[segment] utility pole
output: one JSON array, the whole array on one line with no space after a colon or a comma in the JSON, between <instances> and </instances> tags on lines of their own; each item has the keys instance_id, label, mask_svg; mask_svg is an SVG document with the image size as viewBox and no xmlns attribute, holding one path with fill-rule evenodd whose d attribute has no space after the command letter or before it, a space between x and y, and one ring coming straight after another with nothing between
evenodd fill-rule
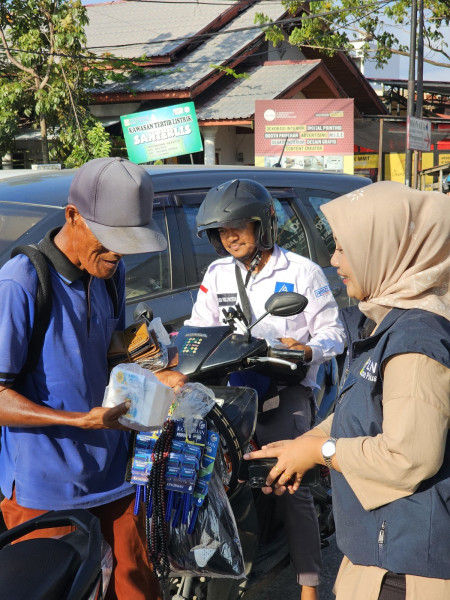
<instances>
[{"instance_id":1,"label":"utility pole","mask_svg":"<svg viewBox=\"0 0 450 600\"><path fill-rule=\"evenodd\" d=\"M424 0L419 0L418 7L418 26L417 49L417 95L415 116L420 120L423 116L423 68L424 46L423 36L424 22ZM413 182L413 187L417 190L419 164L423 152L415 150L414 155Z\"/></svg>"},{"instance_id":2,"label":"utility pole","mask_svg":"<svg viewBox=\"0 0 450 600\"><path fill-rule=\"evenodd\" d=\"M415 66L416 44L417 22L417 0L411 0L411 23L410 46L409 72L408 83L407 114L408 118L414 116L415 94ZM405 185L411 187L412 161L412 150L406 146L405 157Z\"/></svg>"},{"instance_id":3,"label":"utility pole","mask_svg":"<svg viewBox=\"0 0 450 600\"><path fill-rule=\"evenodd\" d=\"M423 33L424 25L424 0L419 0L418 9L419 21L418 26L417 49L417 91L416 114L416 118L423 118L423 69L424 47Z\"/></svg>"}]
</instances>

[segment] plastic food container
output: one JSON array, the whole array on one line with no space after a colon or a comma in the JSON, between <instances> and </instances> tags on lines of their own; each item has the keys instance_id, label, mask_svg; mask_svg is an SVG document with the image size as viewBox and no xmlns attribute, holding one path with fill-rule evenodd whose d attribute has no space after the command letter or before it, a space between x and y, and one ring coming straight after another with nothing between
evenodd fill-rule
<instances>
[{"instance_id":1,"label":"plastic food container","mask_svg":"<svg viewBox=\"0 0 450 600\"><path fill-rule=\"evenodd\" d=\"M116 406L129 400L130 405L127 413L119 417L119 422L128 427L140 431L149 431L161 428L168 415L169 409L175 399L175 394L171 387L162 384L152 372L134 363L121 363L112 369L110 376L109 384L106 388L102 406L107 407Z\"/></svg>"}]
</instances>

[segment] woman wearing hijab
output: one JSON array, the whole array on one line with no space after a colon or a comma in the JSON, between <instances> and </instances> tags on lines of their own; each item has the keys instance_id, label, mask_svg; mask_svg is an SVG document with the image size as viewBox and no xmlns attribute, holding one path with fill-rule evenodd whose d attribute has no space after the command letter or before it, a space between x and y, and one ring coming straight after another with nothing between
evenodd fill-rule
<instances>
[{"instance_id":1,"label":"woman wearing hijab","mask_svg":"<svg viewBox=\"0 0 450 600\"><path fill-rule=\"evenodd\" d=\"M331 226L337 244L331 262L347 287L348 295L359 299L359 305L344 310L342 315L348 338L347 362L334 415L306 434L292 441L273 443L245 458L279 457L268 477L267 486L274 484L275 493L293 492L299 486L303 473L318 463L331 469L337 543L344 556L335 585L336 600L448 600L450 596L450 428L449 293L449 203L445 194L413 190L395 182L379 182L343 196L321 207ZM293 474L296 482L287 488L283 485Z\"/></svg>"}]
</instances>

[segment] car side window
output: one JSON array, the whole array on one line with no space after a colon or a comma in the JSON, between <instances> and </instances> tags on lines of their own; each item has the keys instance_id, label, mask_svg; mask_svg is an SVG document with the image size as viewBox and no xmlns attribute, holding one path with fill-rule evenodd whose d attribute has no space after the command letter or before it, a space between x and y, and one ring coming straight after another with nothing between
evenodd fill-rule
<instances>
[{"instance_id":1,"label":"car side window","mask_svg":"<svg viewBox=\"0 0 450 600\"><path fill-rule=\"evenodd\" d=\"M326 192L322 192L318 190L306 190L302 199L308 208L314 223L314 225L321 236L331 257L335 250L335 243L331 228L325 216L319 207L337 196L336 194L332 194L328 195Z\"/></svg>"},{"instance_id":2,"label":"car side window","mask_svg":"<svg viewBox=\"0 0 450 600\"><path fill-rule=\"evenodd\" d=\"M196 278L198 282L202 281L207 270L210 264L219 258L210 242L206 233L204 233L200 239L197 234L196 217L199 209L199 205L192 205L184 204L183 209L187 224L189 233L192 250L192 256Z\"/></svg>"},{"instance_id":3,"label":"car side window","mask_svg":"<svg viewBox=\"0 0 450 600\"><path fill-rule=\"evenodd\" d=\"M286 249L306 257L310 257L306 235L303 225L287 200L281 200L274 198L274 202L278 224L278 231L277 244Z\"/></svg>"},{"instance_id":4,"label":"car side window","mask_svg":"<svg viewBox=\"0 0 450 600\"><path fill-rule=\"evenodd\" d=\"M12 203L1 203L0 205L0 255L16 246L16 242L21 236L30 231L42 221L48 218L51 214L57 211L49 207L33 206L27 207L20 204Z\"/></svg>"},{"instance_id":5,"label":"car side window","mask_svg":"<svg viewBox=\"0 0 450 600\"><path fill-rule=\"evenodd\" d=\"M159 252L128 255L124 256L124 260L126 269L126 299L129 300L171 290L172 286L171 269L171 264L169 252L169 247L166 250ZM164 236L168 240L167 226L164 207L164 202L159 202L155 199L153 217Z\"/></svg>"}]
</instances>

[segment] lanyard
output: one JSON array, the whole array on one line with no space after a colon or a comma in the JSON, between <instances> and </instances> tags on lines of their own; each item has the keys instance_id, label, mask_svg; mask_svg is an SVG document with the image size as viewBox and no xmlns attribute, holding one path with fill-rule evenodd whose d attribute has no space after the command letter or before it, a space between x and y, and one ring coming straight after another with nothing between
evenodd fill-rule
<instances>
[{"instance_id":1,"label":"lanyard","mask_svg":"<svg viewBox=\"0 0 450 600\"><path fill-rule=\"evenodd\" d=\"M242 311L246 322L246 326L250 324L252 319L251 316L251 308L248 296L245 288L251 274L249 270L246 278L246 284L244 284L241 272L241 270L236 262L235 267L236 280L240 298Z\"/></svg>"},{"instance_id":2,"label":"lanyard","mask_svg":"<svg viewBox=\"0 0 450 600\"><path fill-rule=\"evenodd\" d=\"M251 263L246 275L245 284L242 277L241 270L236 261L235 264L235 273L238 290L240 298L242 311L246 320L246 325L250 325L252 320L252 314L250 302L246 290L247 286L251 276L258 265L260 261L261 257L261 252L257 251Z\"/></svg>"}]
</instances>

